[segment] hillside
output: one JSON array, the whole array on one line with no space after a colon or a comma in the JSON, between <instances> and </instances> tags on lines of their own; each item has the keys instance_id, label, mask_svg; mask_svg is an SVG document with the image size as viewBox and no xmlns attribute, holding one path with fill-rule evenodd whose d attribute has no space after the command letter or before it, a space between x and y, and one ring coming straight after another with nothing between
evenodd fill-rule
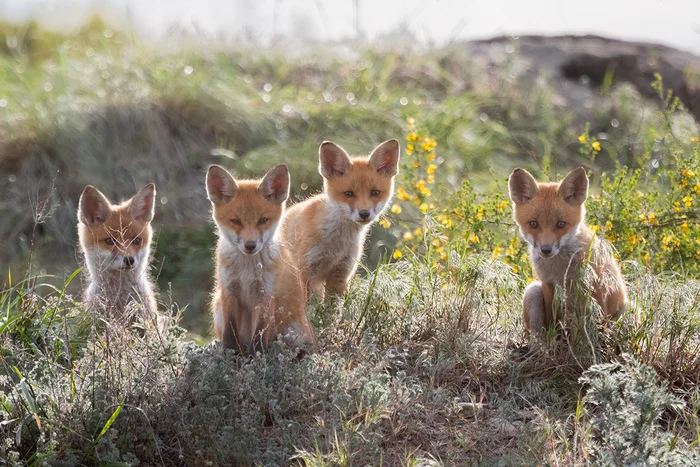
<instances>
[{"instance_id":1,"label":"hillside","mask_svg":"<svg viewBox=\"0 0 700 467\"><path fill-rule=\"evenodd\" d=\"M700 395L700 131L698 127L698 58L669 48L592 37L498 38L424 50L410 46L328 44L295 51L280 46L236 48L215 43L148 44L95 20L73 35L47 32L35 25L2 25L0 36L0 261L7 274L0 296L0 457L16 464L158 465L692 465L700 463ZM317 160L319 142L329 139L360 155L392 136L402 142L402 160L394 202L367 242L366 260L347 295L328 305L312 304L308 310L321 345L317 354L300 358L284 347L248 359L223 350L209 336L208 296L212 285L214 235L203 183L207 165L218 162L241 176L257 176L281 161L291 168L293 201L322 189ZM616 323L601 322L597 305L588 301L585 316L567 315L563 327L540 338L528 335L522 325L520 297L532 277L526 246L518 237L507 192L507 177L515 167L525 167L542 180L557 180L577 165L587 168L591 182L587 219L590 226L612 244L630 291L630 308ZM168 331L120 328L108 316L86 313L79 300L83 275L76 247L77 200L85 184L92 184L116 200L152 181L157 184L156 245L152 270L160 290L160 309L175 319Z\"/></svg>"}]
</instances>

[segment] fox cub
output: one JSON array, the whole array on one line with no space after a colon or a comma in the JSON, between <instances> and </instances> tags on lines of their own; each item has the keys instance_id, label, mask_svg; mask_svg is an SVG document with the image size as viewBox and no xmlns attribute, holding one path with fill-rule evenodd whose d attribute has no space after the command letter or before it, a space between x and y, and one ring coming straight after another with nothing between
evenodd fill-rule
<instances>
[{"instance_id":1,"label":"fox cub","mask_svg":"<svg viewBox=\"0 0 700 467\"><path fill-rule=\"evenodd\" d=\"M207 193L213 207L213 218L218 228L219 238L216 254L216 283L213 295L212 312L216 335L226 348L235 348L244 354L266 349L278 336L287 344L301 348L315 347L315 337L306 313L306 293L285 242L281 241L278 227L285 211L285 203L289 194L290 177L286 165L279 165L271 169L262 180L236 180L224 168L214 165L209 168L206 179Z\"/></svg>"},{"instance_id":2,"label":"fox cub","mask_svg":"<svg viewBox=\"0 0 700 467\"><path fill-rule=\"evenodd\" d=\"M531 283L525 290L523 301L525 327L532 332L538 332L543 328L551 326L554 320L552 305L556 285L563 286L566 293L567 307L577 308L572 302L573 284L580 266L588 260L587 277L591 279L588 285L591 295L601 307L606 317L615 319L625 309L627 301L626 288L617 263L606 240L596 238L584 222L585 210L584 203L587 198L589 182L584 168L573 169L560 183L538 183L529 172L519 168L514 170L509 181L509 195L514 204L514 219L519 226L521 235L529 243L532 263L539 280Z\"/></svg>"},{"instance_id":3,"label":"fox cub","mask_svg":"<svg viewBox=\"0 0 700 467\"><path fill-rule=\"evenodd\" d=\"M152 232L150 224L154 216L155 198L155 184L148 184L132 198L118 205L114 205L97 189L88 185L81 194L78 211L79 222L78 227L80 243L88 269L90 282L85 292L85 300L87 304L129 321L133 320L134 316L124 315L130 312L129 305L135 303L147 319L157 319L157 305L149 275L150 247Z\"/></svg>"},{"instance_id":4,"label":"fox cub","mask_svg":"<svg viewBox=\"0 0 700 467\"><path fill-rule=\"evenodd\" d=\"M398 172L399 154L399 144L397 140L389 140L376 147L369 157L350 157L340 146L328 141L321 144L319 151L320 166L319 170L324 179L324 193L312 197L291 207L284 219L282 227L302 276L303 282L309 290L322 298L326 294L341 294L346 291L349 280L355 272L362 255L363 245L368 228L384 211L393 194L393 181Z\"/></svg>"}]
</instances>

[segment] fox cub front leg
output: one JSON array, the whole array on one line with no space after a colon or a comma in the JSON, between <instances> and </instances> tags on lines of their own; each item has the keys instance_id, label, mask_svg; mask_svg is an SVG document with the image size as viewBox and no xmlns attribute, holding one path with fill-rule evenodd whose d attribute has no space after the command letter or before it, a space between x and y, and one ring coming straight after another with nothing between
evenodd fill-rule
<instances>
[{"instance_id":1,"label":"fox cub front leg","mask_svg":"<svg viewBox=\"0 0 700 467\"><path fill-rule=\"evenodd\" d=\"M335 268L329 275L326 280L325 287L325 296L328 298L334 295L343 295L348 289L350 278L354 275L355 269L354 264L356 264L352 259ZM346 263L351 264L347 267Z\"/></svg>"},{"instance_id":2,"label":"fox cub front leg","mask_svg":"<svg viewBox=\"0 0 700 467\"><path fill-rule=\"evenodd\" d=\"M528 285L524 292L522 301L524 322L526 329L530 332L539 332L545 327L545 304L542 283L538 281L534 281Z\"/></svg>"},{"instance_id":3,"label":"fox cub front leg","mask_svg":"<svg viewBox=\"0 0 700 467\"><path fill-rule=\"evenodd\" d=\"M540 333L543 329L549 328L554 324L555 318L553 311L554 293L554 285L538 281L534 281L526 287L523 297L523 313L525 326L528 331ZM562 317L557 317L556 321L560 321Z\"/></svg>"}]
</instances>

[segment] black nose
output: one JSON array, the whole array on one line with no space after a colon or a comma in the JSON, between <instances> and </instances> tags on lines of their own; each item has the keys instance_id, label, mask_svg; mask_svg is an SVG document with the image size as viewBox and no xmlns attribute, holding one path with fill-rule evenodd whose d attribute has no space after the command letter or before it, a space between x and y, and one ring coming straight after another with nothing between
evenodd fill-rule
<instances>
[{"instance_id":1,"label":"black nose","mask_svg":"<svg viewBox=\"0 0 700 467\"><path fill-rule=\"evenodd\" d=\"M131 267L133 266L135 262L135 258L130 256L127 256L123 258L123 261L126 266Z\"/></svg>"},{"instance_id":2,"label":"black nose","mask_svg":"<svg viewBox=\"0 0 700 467\"><path fill-rule=\"evenodd\" d=\"M246 241L244 246L247 251L252 252L256 249L256 242L254 241Z\"/></svg>"},{"instance_id":3,"label":"black nose","mask_svg":"<svg viewBox=\"0 0 700 467\"><path fill-rule=\"evenodd\" d=\"M540 249L541 252L546 255L549 255L552 251L553 250L551 246L541 246Z\"/></svg>"},{"instance_id":4,"label":"black nose","mask_svg":"<svg viewBox=\"0 0 700 467\"><path fill-rule=\"evenodd\" d=\"M360 210L358 213L360 218L364 220L368 219L370 216L370 211L366 210Z\"/></svg>"}]
</instances>

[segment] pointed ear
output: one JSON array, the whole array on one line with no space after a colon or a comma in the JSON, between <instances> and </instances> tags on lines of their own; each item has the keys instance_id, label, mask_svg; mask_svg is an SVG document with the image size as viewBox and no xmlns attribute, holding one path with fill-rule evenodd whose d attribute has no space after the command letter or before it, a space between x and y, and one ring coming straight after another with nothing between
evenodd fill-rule
<instances>
[{"instance_id":1,"label":"pointed ear","mask_svg":"<svg viewBox=\"0 0 700 467\"><path fill-rule=\"evenodd\" d=\"M516 168L511 175L509 179L509 194L512 201L517 204L525 204L535 196L536 196L539 191L537 182L529 172L520 168Z\"/></svg>"},{"instance_id":2,"label":"pointed ear","mask_svg":"<svg viewBox=\"0 0 700 467\"><path fill-rule=\"evenodd\" d=\"M209 200L214 204L223 204L227 203L236 195L238 188L236 183L232 175L227 170L220 166L216 165L213 165L209 167L206 178L206 186Z\"/></svg>"},{"instance_id":3,"label":"pointed ear","mask_svg":"<svg viewBox=\"0 0 700 467\"><path fill-rule=\"evenodd\" d=\"M154 184L150 183L141 189L131 200L129 207L129 212L133 219L142 223L148 223L153 220L155 209L155 202L156 188Z\"/></svg>"},{"instance_id":4,"label":"pointed ear","mask_svg":"<svg viewBox=\"0 0 700 467\"><path fill-rule=\"evenodd\" d=\"M324 178L330 178L343 175L348 168L352 165L350 158L345 150L335 143L328 141L324 141L319 148L319 158L320 162L319 171Z\"/></svg>"},{"instance_id":5,"label":"pointed ear","mask_svg":"<svg viewBox=\"0 0 700 467\"><path fill-rule=\"evenodd\" d=\"M290 177L287 166L283 164L276 166L269 170L262 180L259 186L258 191L264 198L270 201L283 203L289 197L290 181Z\"/></svg>"},{"instance_id":6,"label":"pointed ear","mask_svg":"<svg viewBox=\"0 0 700 467\"><path fill-rule=\"evenodd\" d=\"M111 204L107 198L97 189L92 186L88 185L82 192L79 202L78 215L80 222L89 225L96 225L104 223L111 214Z\"/></svg>"},{"instance_id":7,"label":"pointed ear","mask_svg":"<svg viewBox=\"0 0 700 467\"><path fill-rule=\"evenodd\" d=\"M395 138L382 143L373 150L370 156L369 165L375 169L378 174L393 177L398 173L398 166L400 154L400 147L399 143Z\"/></svg>"},{"instance_id":8,"label":"pointed ear","mask_svg":"<svg viewBox=\"0 0 700 467\"><path fill-rule=\"evenodd\" d=\"M561 182L556 194L568 203L574 205L581 205L586 201L588 194L589 181L586 171L583 167L579 167L568 174Z\"/></svg>"}]
</instances>

